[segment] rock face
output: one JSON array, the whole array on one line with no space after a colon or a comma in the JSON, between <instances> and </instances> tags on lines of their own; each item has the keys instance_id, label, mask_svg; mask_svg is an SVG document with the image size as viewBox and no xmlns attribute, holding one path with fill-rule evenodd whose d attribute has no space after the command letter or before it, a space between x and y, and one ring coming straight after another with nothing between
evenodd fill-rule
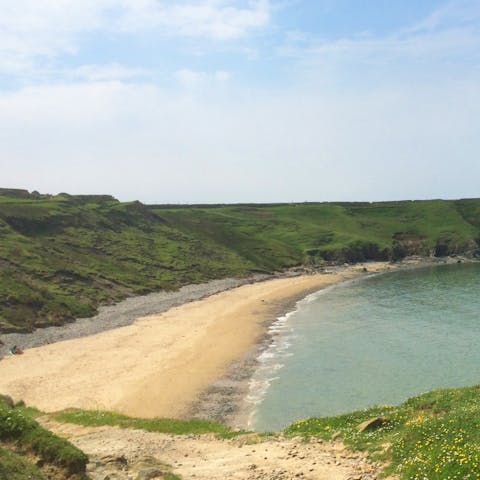
<instances>
[{"instance_id":1,"label":"rock face","mask_svg":"<svg viewBox=\"0 0 480 480\"><path fill-rule=\"evenodd\" d=\"M383 416L379 416L365 421L358 425L357 427L357 431L360 432L374 430L383 426L387 424L388 420L384 417Z\"/></svg>"}]
</instances>

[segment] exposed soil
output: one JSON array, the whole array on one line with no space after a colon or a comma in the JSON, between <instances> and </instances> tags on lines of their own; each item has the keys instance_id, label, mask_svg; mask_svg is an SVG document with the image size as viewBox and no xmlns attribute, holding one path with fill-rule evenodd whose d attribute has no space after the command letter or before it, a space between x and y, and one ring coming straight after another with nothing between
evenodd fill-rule
<instances>
[{"instance_id":1,"label":"exposed soil","mask_svg":"<svg viewBox=\"0 0 480 480\"><path fill-rule=\"evenodd\" d=\"M364 480L373 480L378 478L382 465L370 462L363 454L348 451L340 442L325 442L319 439L305 441L299 438L287 438L280 436L263 437L256 434L239 436L233 439L218 439L211 435L193 435L177 436L111 427L84 427L67 424L59 424L50 420L42 420L44 426L65 437L90 456L88 471L93 480L133 480L162 479L165 472L171 472L186 480Z\"/></svg>"}]
</instances>

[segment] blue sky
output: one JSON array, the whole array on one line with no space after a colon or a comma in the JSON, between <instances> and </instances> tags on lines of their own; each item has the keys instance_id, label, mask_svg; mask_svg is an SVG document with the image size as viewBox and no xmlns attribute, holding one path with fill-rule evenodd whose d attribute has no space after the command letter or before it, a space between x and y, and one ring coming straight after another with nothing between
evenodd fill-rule
<instances>
[{"instance_id":1,"label":"blue sky","mask_svg":"<svg viewBox=\"0 0 480 480\"><path fill-rule=\"evenodd\" d=\"M423 1L349 0L178 0L0 0L0 162L3 186L29 188L45 192L110 193L123 200L139 199L151 203L170 203L272 201L381 200L409 198L450 198L480 196L476 180L480 174L480 4L479 0Z\"/></svg>"}]
</instances>

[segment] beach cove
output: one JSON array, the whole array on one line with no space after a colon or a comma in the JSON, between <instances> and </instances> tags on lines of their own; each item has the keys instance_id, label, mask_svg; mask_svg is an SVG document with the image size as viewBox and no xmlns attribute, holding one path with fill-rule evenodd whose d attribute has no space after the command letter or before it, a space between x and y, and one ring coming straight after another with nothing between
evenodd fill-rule
<instances>
[{"instance_id":1,"label":"beach cove","mask_svg":"<svg viewBox=\"0 0 480 480\"><path fill-rule=\"evenodd\" d=\"M49 413L71 407L113 410L139 417L186 417L194 412L199 413L198 400L211 386L228 374L229 367L236 362L237 368L242 368L242 361L252 358L266 342L267 326L303 296L333 284L364 274L363 266L338 267L329 273L320 273L273 279L245 285L173 308L161 314L140 318L130 325L91 335L27 349L23 356L5 356L0 363L0 391ZM369 272L382 271L392 268L388 263L368 263ZM202 401L201 416L209 416L205 409L215 408Z\"/></svg>"},{"instance_id":2,"label":"beach cove","mask_svg":"<svg viewBox=\"0 0 480 480\"><path fill-rule=\"evenodd\" d=\"M272 279L244 285L172 308L161 314L138 318L133 324L91 335L27 349L24 355L4 357L0 364L0 391L47 412L57 411L70 407L111 410L139 417L166 417L183 418L195 416L220 420L239 426L245 425L247 419L239 416L240 405L248 391L249 380L256 366L256 358L269 344L268 326L307 295L331 285L362 276L425 264L423 259L414 259L409 261L395 264L380 262L333 268L324 272Z\"/></svg>"}]
</instances>

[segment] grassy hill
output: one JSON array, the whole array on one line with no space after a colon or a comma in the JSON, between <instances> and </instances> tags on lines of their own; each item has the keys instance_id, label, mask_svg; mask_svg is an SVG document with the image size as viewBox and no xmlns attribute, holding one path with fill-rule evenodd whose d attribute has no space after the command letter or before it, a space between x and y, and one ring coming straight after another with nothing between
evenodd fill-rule
<instances>
[{"instance_id":1,"label":"grassy hill","mask_svg":"<svg viewBox=\"0 0 480 480\"><path fill-rule=\"evenodd\" d=\"M250 205L148 206L139 202L121 203L110 196L43 195L20 190L0 189L0 331L28 331L38 327L64 323L75 318L94 314L98 305L114 302L127 296L162 289L175 289L183 285L229 276L240 276L259 271L268 272L299 265L314 266L331 263L387 259L396 260L410 254L443 256L458 253L475 254L480 244L480 199L449 201L438 200L372 203L325 203Z\"/></svg>"}]
</instances>

